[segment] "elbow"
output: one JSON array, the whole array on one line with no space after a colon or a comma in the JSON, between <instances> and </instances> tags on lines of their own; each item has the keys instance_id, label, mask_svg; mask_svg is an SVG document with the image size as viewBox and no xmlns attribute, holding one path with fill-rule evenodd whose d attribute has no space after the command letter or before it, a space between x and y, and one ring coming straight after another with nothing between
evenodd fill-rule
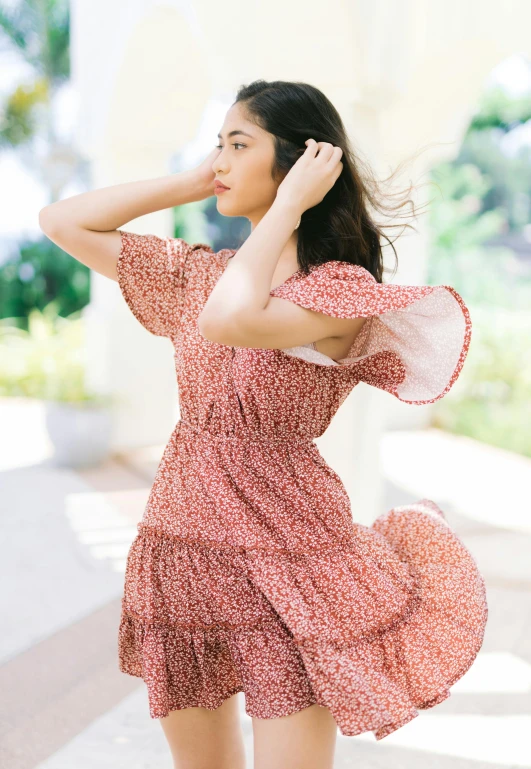
<instances>
[{"instance_id":1,"label":"elbow","mask_svg":"<svg viewBox=\"0 0 531 769\"><path fill-rule=\"evenodd\" d=\"M220 322L213 319L203 312L199 316L197 320L197 326L200 334L205 340L221 344L225 344L224 339L223 326Z\"/></svg>"},{"instance_id":2,"label":"elbow","mask_svg":"<svg viewBox=\"0 0 531 769\"><path fill-rule=\"evenodd\" d=\"M52 205L48 205L43 208L39 211L39 226L42 232L46 234L51 233L55 229L56 225L54 224L55 216L51 211Z\"/></svg>"},{"instance_id":3,"label":"elbow","mask_svg":"<svg viewBox=\"0 0 531 769\"><path fill-rule=\"evenodd\" d=\"M262 317L253 312L251 313L242 308L219 311L219 308L211 309L205 305L197 320L197 326L200 333L205 339L225 346L238 347L260 346L264 336L263 332L264 324Z\"/></svg>"},{"instance_id":4,"label":"elbow","mask_svg":"<svg viewBox=\"0 0 531 769\"><path fill-rule=\"evenodd\" d=\"M199 332L204 339L219 344L230 346L237 346L238 344L234 321L230 319L224 320L219 317L212 317L204 311L198 317L197 324Z\"/></svg>"}]
</instances>

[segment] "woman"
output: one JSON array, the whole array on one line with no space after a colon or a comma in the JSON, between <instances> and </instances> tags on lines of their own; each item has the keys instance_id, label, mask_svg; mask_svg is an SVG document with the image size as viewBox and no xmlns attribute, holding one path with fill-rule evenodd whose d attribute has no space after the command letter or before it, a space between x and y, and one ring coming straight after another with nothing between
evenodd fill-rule
<instances>
[{"instance_id":1,"label":"woman","mask_svg":"<svg viewBox=\"0 0 531 769\"><path fill-rule=\"evenodd\" d=\"M339 477L322 458L315 444L348 394L361 381L385 390L406 403L423 404L442 398L459 376L468 350L472 325L467 307L453 287L388 285L382 282L381 228L374 223L367 209L383 210L368 182L363 180L338 112L320 90L303 83L258 81L240 89L225 118L218 145L199 167L173 176L113 186L52 204L41 212L41 227L64 249L95 270L117 281L131 310L149 332L172 339L182 412L161 460L142 521L128 555L119 637L119 669L146 681L151 716L160 720L178 768L241 769L245 764L236 693L242 691L253 725L255 769L331 769L338 726L344 736L372 731L378 741L450 695L449 687L467 671L481 648L487 616L485 585L474 559L449 526L440 508L428 499L380 515L369 528L353 521L349 498ZM117 228L143 214L207 197L215 193L220 214L248 217L253 231L238 251L172 238L128 233Z\"/></svg>"}]
</instances>

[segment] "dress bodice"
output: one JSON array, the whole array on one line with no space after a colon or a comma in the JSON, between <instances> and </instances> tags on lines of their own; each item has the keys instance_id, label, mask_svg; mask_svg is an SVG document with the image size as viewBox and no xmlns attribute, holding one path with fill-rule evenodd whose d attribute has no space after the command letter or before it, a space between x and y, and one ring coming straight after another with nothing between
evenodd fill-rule
<instances>
[{"instance_id":1,"label":"dress bodice","mask_svg":"<svg viewBox=\"0 0 531 769\"><path fill-rule=\"evenodd\" d=\"M341 261L330 261L313 268L307 276L298 272L271 291L271 295L335 317L366 317L366 321L346 357L337 362L317 351L314 343L283 349L230 347L207 340L199 332L197 320L206 300L235 251L228 248L215 252L204 243L189 244L183 239L134 234L122 231L122 246L118 264L118 282L131 310L149 332L172 339L181 413L185 421L213 432L255 431L264 435L319 437L326 429L340 405L359 381L384 390L406 403L428 404L442 397L457 379L467 354L471 332L470 314L461 296L451 286L416 286L381 284L363 267Z\"/></svg>"}]
</instances>

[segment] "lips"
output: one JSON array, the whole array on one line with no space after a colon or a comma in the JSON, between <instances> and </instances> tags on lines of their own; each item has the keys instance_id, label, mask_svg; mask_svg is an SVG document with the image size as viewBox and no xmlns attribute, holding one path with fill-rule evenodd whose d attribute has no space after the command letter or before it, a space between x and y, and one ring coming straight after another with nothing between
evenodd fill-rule
<instances>
[{"instance_id":1,"label":"lips","mask_svg":"<svg viewBox=\"0 0 531 769\"><path fill-rule=\"evenodd\" d=\"M229 188L220 182L218 181L216 181L214 185L214 188L217 189L231 189Z\"/></svg>"}]
</instances>

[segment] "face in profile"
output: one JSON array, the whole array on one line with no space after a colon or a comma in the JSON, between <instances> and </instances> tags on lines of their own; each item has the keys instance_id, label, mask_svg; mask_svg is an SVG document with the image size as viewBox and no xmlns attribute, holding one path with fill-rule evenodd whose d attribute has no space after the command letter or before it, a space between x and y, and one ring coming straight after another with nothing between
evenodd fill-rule
<instances>
[{"instance_id":1,"label":"face in profile","mask_svg":"<svg viewBox=\"0 0 531 769\"><path fill-rule=\"evenodd\" d=\"M217 194L217 209L223 216L241 216L249 218L251 222L259 220L273 204L279 184L272 179L271 173L274 157L274 136L246 119L244 107L236 102L228 111L220 130L219 145L219 154L212 166L216 179L225 185L230 189Z\"/></svg>"}]
</instances>

